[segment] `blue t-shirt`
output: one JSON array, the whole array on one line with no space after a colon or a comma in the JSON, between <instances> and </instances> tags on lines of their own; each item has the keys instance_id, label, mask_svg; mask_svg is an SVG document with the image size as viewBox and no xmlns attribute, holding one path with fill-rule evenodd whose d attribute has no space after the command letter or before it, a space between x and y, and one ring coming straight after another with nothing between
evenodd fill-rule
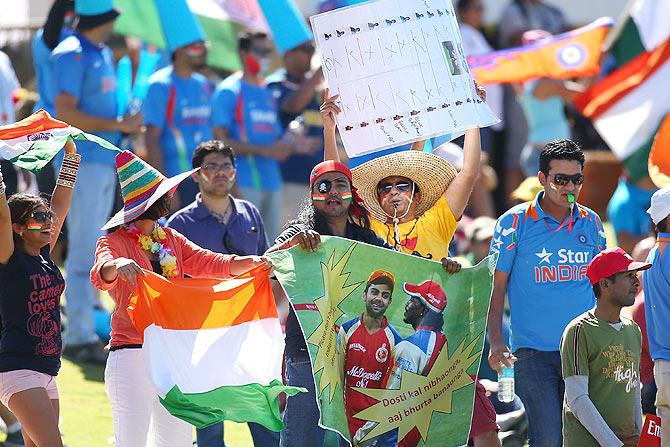
<instances>
[{"instance_id":1,"label":"blue t-shirt","mask_svg":"<svg viewBox=\"0 0 670 447\"><path fill-rule=\"evenodd\" d=\"M524 93L521 98L521 102L528 121L529 131L529 143L535 143L540 144L549 142L558 139L565 139L570 138L570 129L564 111L564 103L561 97L554 95L544 100L537 99L532 93L536 85L539 80L534 80L524 84Z\"/></svg>"},{"instance_id":2,"label":"blue t-shirt","mask_svg":"<svg viewBox=\"0 0 670 447\"><path fill-rule=\"evenodd\" d=\"M645 299L645 312L650 355L653 361L660 360L670 361L670 252L665 253L670 242L670 233L658 233L656 246L651 250L645 262L653 264L650 268L642 272L642 281Z\"/></svg>"},{"instance_id":3,"label":"blue t-shirt","mask_svg":"<svg viewBox=\"0 0 670 447\"><path fill-rule=\"evenodd\" d=\"M116 96L116 78L114 58L111 49L105 45L96 46L82 35L75 33L58 44L51 54L53 73L53 89L54 99L62 92L68 93L78 99L78 108L88 114L116 120L117 113ZM77 143L77 152L82 155L82 164L91 163L101 163L115 165L115 152L101 148L98 144L80 139ZM92 133L117 146L121 138L121 133L117 131L96 131Z\"/></svg>"},{"instance_id":4,"label":"blue t-shirt","mask_svg":"<svg viewBox=\"0 0 670 447\"><path fill-rule=\"evenodd\" d=\"M146 125L152 125L162 130L160 141L165 163L166 175L170 177L191 169L191 160L196 147L202 142L212 140L211 123L211 103L212 91L206 78L200 74L195 73L188 79L182 78L175 74L171 65L154 73L149 79L149 85L147 95L143 105Z\"/></svg>"},{"instance_id":5,"label":"blue t-shirt","mask_svg":"<svg viewBox=\"0 0 670 447\"><path fill-rule=\"evenodd\" d=\"M32 48L33 63L36 76L36 86L39 98L32 112L43 109L53 116L55 116L54 96L53 92L51 54L52 50L46 44L43 39L43 28L40 28L36 33L33 39ZM68 28L63 28L61 31L59 42L72 35L73 31Z\"/></svg>"},{"instance_id":6,"label":"blue t-shirt","mask_svg":"<svg viewBox=\"0 0 670 447\"><path fill-rule=\"evenodd\" d=\"M266 86L255 86L242 81L240 73L235 73L222 81L215 90L213 100L212 125L226 128L231 138L245 143L268 146L274 143L283 134L278 114L278 107L277 100ZM237 181L240 187L269 191L281 190L281 175L278 160L262 155L248 155L236 157Z\"/></svg>"},{"instance_id":7,"label":"blue t-shirt","mask_svg":"<svg viewBox=\"0 0 670 447\"><path fill-rule=\"evenodd\" d=\"M58 268L50 258L49 245L45 245L38 256L32 256L16 247L7 264L0 264L0 316L2 320L2 335L0 339L0 372L27 369L54 376L58 373L60 366L60 356L62 346L60 324L60 297L65 287L65 282Z\"/></svg>"},{"instance_id":8,"label":"blue t-shirt","mask_svg":"<svg viewBox=\"0 0 670 447\"><path fill-rule=\"evenodd\" d=\"M280 118L282 129L286 129L290 122L295 119L298 115L302 116L306 136L319 139L321 143L321 148L311 155L305 154L294 154L281 164L282 179L286 182L309 184L309 176L313 167L323 160L323 124L320 114L320 102L315 94L301 113L293 114L281 111L281 105L286 98L300 88L301 80L290 76L285 69L281 69L266 78L266 82L277 100L280 108Z\"/></svg>"},{"instance_id":9,"label":"blue t-shirt","mask_svg":"<svg viewBox=\"0 0 670 447\"><path fill-rule=\"evenodd\" d=\"M612 225L617 235L620 232L624 231L638 237L647 235L652 231L651 222L646 212L650 205L652 196L655 191L650 191L640 188L633 184L628 182L624 178L620 178L617 188L611 198L607 208L607 214L608 220Z\"/></svg>"},{"instance_id":10,"label":"blue t-shirt","mask_svg":"<svg viewBox=\"0 0 670 447\"><path fill-rule=\"evenodd\" d=\"M590 260L606 246L605 233L600 219L595 212L578 204L574 208L572 214L564 222L560 222L543 211L538 202L545 192L540 190L534 201L524 203L511 208L498 219L491 244L490 253L499 253L496 269L509 274L507 286L511 318L511 351L524 347L545 351L557 351L564 329L571 320L595 306L595 298L586 271Z\"/></svg>"}]
</instances>

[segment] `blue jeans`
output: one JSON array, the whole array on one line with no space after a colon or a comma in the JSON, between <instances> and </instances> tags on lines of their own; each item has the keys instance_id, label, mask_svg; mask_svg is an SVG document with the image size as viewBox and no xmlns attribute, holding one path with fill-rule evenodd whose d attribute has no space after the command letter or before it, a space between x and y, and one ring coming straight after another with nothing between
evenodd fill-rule
<instances>
[{"instance_id":1,"label":"blue jeans","mask_svg":"<svg viewBox=\"0 0 670 447\"><path fill-rule=\"evenodd\" d=\"M540 351L529 348L520 348L513 353L518 359L514 365L516 394L520 397L524 405L528 421L529 447L562 447L562 408L564 392L560 355L559 351Z\"/></svg>"},{"instance_id":2,"label":"blue jeans","mask_svg":"<svg viewBox=\"0 0 670 447\"><path fill-rule=\"evenodd\" d=\"M66 344L77 345L92 343L98 339L94 317L94 306L97 300L97 291L93 286L90 279L90 270L94 263L96 242L104 234L100 229L107 221L111 213L116 192L117 176L115 166L99 163L81 163L73 193L69 212L67 217L69 246L65 266L67 281L65 293L68 323L64 336Z\"/></svg>"},{"instance_id":3,"label":"blue jeans","mask_svg":"<svg viewBox=\"0 0 670 447\"><path fill-rule=\"evenodd\" d=\"M223 422L221 422L202 429L196 429L196 437L198 447L224 447L224 429ZM268 429L262 425L252 422L247 423L252 436L254 447L279 447L279 433Z\"/></svg>"},{"instance_id":4,"label":"blue jeans","mask_svg":"<svg viewBox=\"0 0 670 447\"><path fill-rule=\"evenodd\" d=\"M325 430L318 425L320 413L316 401L316 395L312 368L309 358L286 359L286 375L287 385L304 387L309 391L305 393L299 393L294 396L288 396L283 417L284 429L281 433L280 447L319 447L324 446Z\"/></svg>"}]
</instances>

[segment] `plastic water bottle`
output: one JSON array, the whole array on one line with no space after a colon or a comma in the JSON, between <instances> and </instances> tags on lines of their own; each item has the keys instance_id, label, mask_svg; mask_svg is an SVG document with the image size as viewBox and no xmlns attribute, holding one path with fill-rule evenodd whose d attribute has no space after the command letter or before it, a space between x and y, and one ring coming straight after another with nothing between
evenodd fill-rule
<instances>
[{"instance_id":1,"label":"plastic water bottle","mask_svg":"<svg viewBox=\"0 0 670 447\"><path fill-rule=\"evenodd\" d=\"M498 400L502 402L508 403L514 401L515 387L514 370L513 366L509 368L505 367L501 367L502 373L498 375ZM509 359L509 353L505 352L504 356Z\"/></svg>"}]
</instances>

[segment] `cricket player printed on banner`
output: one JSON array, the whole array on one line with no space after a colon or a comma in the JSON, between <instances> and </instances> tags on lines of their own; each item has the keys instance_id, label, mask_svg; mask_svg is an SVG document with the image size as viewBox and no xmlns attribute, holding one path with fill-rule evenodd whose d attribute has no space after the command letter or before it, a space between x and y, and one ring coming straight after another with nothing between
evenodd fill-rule
<instances>
[{"instance_id":1,"label":"cricket player printed on banner","mask_svg":"<svg viewBox=\"0 0 670 447\"><path fill-rule=\"evenodd\" d=\"M451 0L405 0L401 2L378 0L313 16L311 20L321 58L325 77L331 93L339 96L337 103L342 112L336 119L345 148L349 156L356 156L438 135L460 132L471 126L485 127L499 121L483 101L479 101L462 48L459 30Z\"/></svg>"},{"instance_id":2,"label":"cricket player printed on banner","mask_svg":"<svg viewBox=\"0 0 670 447\"><path fill-rule=\"evenodd\" d=\"M296 313L307 341L314 374L322 425L338 432L354 446L376 446L417 445L422 439L426 446L460 446L467 442L474 399L474 376L477 372L492 284L491 268L496 256L489 257L476 266L450 275L436 262L335 237L322 236L322 243L315 252L306 252L298 247L269 254L276 266L276 275L296 309ZM408 295L408 299L398 299L398 293ZM361 314L361 297L366 306Z\"/></svg>"}]
</instances>

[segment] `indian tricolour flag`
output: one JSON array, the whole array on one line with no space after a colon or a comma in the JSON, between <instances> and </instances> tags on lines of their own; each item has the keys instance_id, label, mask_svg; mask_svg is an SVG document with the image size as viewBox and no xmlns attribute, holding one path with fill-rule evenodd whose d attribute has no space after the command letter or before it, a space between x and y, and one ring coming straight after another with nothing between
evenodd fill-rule
<instances>
[{"instance_id":1,"label":"indian tricolour flag","mask_svg":"<svg viewBox=\"0 0 670 447\"><path fill-rule=\"evenodd\" d=\"M260 266L243 275L225 280L195 278L168 280L151 272L142 278L128 308L131 319L143 338L142 356L144 366L165 408L172 414L200 428L208 426L224 419L239 422L255 422L275 431L283 430L277 398L282 391L292 395L305 389L284 386L280 380L284 341L270 285L268 272Z\"/></svg>"},{"instance_id":2,"label":"indian tricolour flag","mask_svg":"<svg viewBox=\"0 0 670 447\"><path fill-rule=\"evenodd\" d=\"M617 68L601 81L597 83L574 101L584 115L592 120L597 130L618 158L622 160L629 172L631 180L635 181L647 175L647 162L652 143L661 123L670 110L670 90L667 85L670 78L670 26L667 21L670 16L670 1L642 0L631 0L621 20L606 43L616 62Z\"/></svg>"},{"instance_id":3,"label":"indian tricolour flag","mask_svg":"<svg viewBox=\"0 0 670 447\"><path fill-rule=\"evenodd\" d=\"M38 173L63 147L68 139L92 141L107 149L121 152L117 147L98 136L86 133L61 121L54 119L45 110L40 110L18 122L0 127L0 157L10 161L14 164L34 173Z\"/></svg>"}]
</instances>

